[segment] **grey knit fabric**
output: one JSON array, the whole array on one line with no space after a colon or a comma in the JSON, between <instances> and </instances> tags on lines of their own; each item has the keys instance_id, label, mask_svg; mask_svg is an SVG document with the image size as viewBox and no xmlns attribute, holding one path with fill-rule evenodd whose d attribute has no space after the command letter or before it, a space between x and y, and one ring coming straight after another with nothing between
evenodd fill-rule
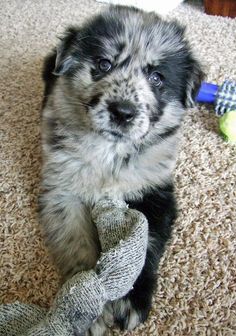
<instances>
[{"instance_id":1,"label":"grey knit fabric","mask_svg":"<svg viewBox=\"0 0 236 336\"><path fill-rule=\"evenodd\" d=\"M108 300L115 300L116 298L124 296L132 286L138 276L137 269L141 270L140 266L144 264L147 240L144 244L143 237L147 235L146 219L144 215L136 210L128 209L127 205L121 201L113 201L100 201L93 211L92 213L95 224L96 223L102 249L104 251L97 264L96 271L106 290ZM115 259L117 263L113 263ZM112 231L110 228L112 224Z\"/></svg>"},{"instance_id":2,"label":"grey knit fabric","mask_svg":"<svg viewBox=\"0 0 236 336\"><path fill-rule=\"evenodd\" d=\"M24 335L24 331L31 329L32 326L37 325L44 319L47 313L46 310L35 305L25 304L18 302L14 302L16 303L0 305L0 336L7 336Z\"/></svg>"},{"instance_id":3,"label":"grey knit fabric","mask_svg":"<svg viewBox=\"0 0 236 336\"><path fill-rule=\"evenodd\" d=\"M139 211L128 209L126 203L122 201L102 200L92 209L92 218L97 227L102 249L102 253L95 270L78 273L64 284L58 293L51 308L48 313L45 310L33 305L27 305L18 303L2 305L0 307L0 336L68 336L83 333L97 317L101 315L104 305L109 300L114 300L125 295L131 288L141 271L145 260L147 246L148 228L146 218Z\"/></svg>"}]
</instances>

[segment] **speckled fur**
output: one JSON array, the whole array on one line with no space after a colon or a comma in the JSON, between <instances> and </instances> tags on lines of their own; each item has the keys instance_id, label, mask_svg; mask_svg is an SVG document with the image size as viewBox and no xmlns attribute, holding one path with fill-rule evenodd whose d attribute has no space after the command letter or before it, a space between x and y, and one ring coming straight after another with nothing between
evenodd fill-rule
<instances>
[{"instance_id":1,"label":"speckled fur","mask_svg":"<svg viewBox=\"0 0 236 336\"><path fill-rule=\"evenodd\" d=\"M129 203L142 202L146 194L153 194L154 200L160 189L168 191L175 162L178 141L179 129L186 107L191 106L202 75L199 65L192 56L189 46L184 37L184 31L176 22L168 23L161 20L154 14L124 7L112 7L107 11L91 20L81 28L69 28L57 49L57 57L54 51L46 60L44 74L46 85L42 123L42 135L43 153L42 192L40 196L40 217L46 240L56 263L66 279L80 270L94 268L100 251L97 234L90 217L90 207L102 197L107 196L125 200ZM145 312L140 311L127 298L119 303L113 304L115 319L120 319L121 306L127 320L122 322L123 328L132 328L145 319L149 309L150 303L144 308ZM134 104L136 111L135 119L124 128L112 121L108 109L109 101L125 100ZM150 231L150 255L146 272L156 273L157 262L163 252L164 244L159 250L155 247L159 244ZM152 87L148 79L148 71L150 67L161 72L164 78L161 88ZM97 58L109 59L113 65L112 71L105 75L97 71ZM96 336L104 332L102 317L93 327L89 333ZM165 241L169 238L169 233L161 240Z\"/></svg>"}]
</instances>

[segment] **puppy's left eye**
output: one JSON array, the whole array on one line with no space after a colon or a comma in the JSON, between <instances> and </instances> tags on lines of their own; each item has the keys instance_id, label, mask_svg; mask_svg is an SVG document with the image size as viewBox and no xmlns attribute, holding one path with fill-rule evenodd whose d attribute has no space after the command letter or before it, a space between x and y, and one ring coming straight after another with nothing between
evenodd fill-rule
<instances>
[{"instance_id":1,"label":"puppy's left eye","mask_svg":"<svg viewBox=\"0 0 236 336\"><path fill-rule=\"evenodd\" d=\"M106 59L101 59L99 62L98 67L99 65L99 70L103 72L107 72L111 70L112 65L110 61Z\"/></svg>"},{"instance_id":2,"label":"puppy's left eye","mask_svg":"<svg viewBox=\"0 0 236 336\"><path fill-rule=\"evenodd\" d=\"M162 85L163 81L163 77L159 72L155 71L151 73L148 78L151 83L152 84L157 87L160 87Z\"/></svg>"}]
</instances>

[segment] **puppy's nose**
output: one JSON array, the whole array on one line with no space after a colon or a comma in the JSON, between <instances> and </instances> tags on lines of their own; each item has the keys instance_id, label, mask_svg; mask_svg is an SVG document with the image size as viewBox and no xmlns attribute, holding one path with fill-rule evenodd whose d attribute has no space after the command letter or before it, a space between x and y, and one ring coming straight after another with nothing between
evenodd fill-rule
<instances>
[{"instance_id":1,"label":"puppy's nose","mask_svg":"<svg viewBox=\"0 0 236 336\"><path fill-rule=\"evenodd\" d=\"M131 121L134 117L136 113L136 111L135 107L131 102L127 101L123 101L110 102L108 105L108 109L111 114L111 119L119 123L127 123Z\"/></svg>"}]
</instances>

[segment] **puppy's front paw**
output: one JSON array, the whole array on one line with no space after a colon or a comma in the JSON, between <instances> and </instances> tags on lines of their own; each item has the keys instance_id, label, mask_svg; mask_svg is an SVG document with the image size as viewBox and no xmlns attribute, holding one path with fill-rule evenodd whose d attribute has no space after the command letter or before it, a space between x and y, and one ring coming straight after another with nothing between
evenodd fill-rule
<instances>
[{"instance_id":1,"label":"puppy's front paw","mask_svg":"<svg viewBox=\"0 0 236 336\"><path fill-rule=\"evenodd\" d=\"M110 328L114 326L114 325L118 326L122 330L132 330L147 319L150 308L149 306L140 308L135 306L131 303L130 299L126 298L127 299L120 299L107 304L105 306L102 316L100 316L90 328L86 334L86 336L106 336L110 334Z\"/></svg>"},{"instance_id":2,"label":"puppy's front paw","mask_svg":"<svg viewBox=\"0 0 236 336\"><path fill-rule=\"evenodd\" d=\"M89 329L86 334L86 336L105 336L107 333L107 328L106 324L105 324L102 316L96 320L96 321Z\"/></svg>"},{"instance_id":3,"label":"puppy's front paw","mask_svg":"<svg viewBox=\"0 0 236 336\"><path fill-rule=\"evenodd\" d=\"M120 299L114 302L113 303L113 311L114 315L115 323L121 330L131 330L138 326L139 324L144 322L146 319L148 315L149 311L149 309L145 309L141 310L134 306L128 298L126 299Z\"/></svg>"},{"instance_id":4,"label":"puppy's front paw","mask_svg":"<svg viewBox=\"0 0 236 336\"><path fill-rule=\"evenodd\" d=\"M113 309L111 304L109 303L107 303L104 308L102 316L99 317L89 329L86 334L86 336L103 336L108 335L109 331L109 330L114 324Z\"/></svg>"}]
</instances>

